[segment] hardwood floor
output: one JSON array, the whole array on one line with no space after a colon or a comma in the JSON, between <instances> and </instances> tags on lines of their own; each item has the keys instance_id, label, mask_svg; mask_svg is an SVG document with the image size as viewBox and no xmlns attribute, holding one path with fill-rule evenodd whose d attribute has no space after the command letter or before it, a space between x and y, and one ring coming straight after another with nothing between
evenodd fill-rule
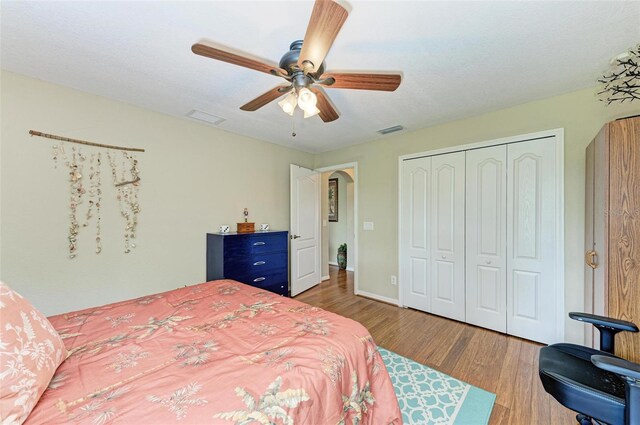
<instances>
[{"instance_id":1,"label":"hardwood floor","mask_svg":"<svg viewBox=\"0 0 640 425\"><path fill-rule=\"evenodd\" d=\"M352 273L331 266L329 280L295 297L298 300L353 319L367 327L378 345L496 394L496 400L489 424L576 424L575 414L562 406L545 393L538 377L537 363L540 344L410 309L406 309L358 296L353 295Z\"/></svg>"}]
</instances>

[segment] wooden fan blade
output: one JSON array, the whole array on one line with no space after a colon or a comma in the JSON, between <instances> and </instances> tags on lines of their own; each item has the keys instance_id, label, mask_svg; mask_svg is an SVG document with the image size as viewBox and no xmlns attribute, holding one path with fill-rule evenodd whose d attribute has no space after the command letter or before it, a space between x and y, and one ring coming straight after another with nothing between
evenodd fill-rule
<instances>
[{"instance_id":1,"label":"wooden fan blade","mask_svg":"<svg viewBox=\"0 0 640 425\"><path fill-rule=\"evenodd\" d=\"M348 12L343 6L332 0L316 0L307 29L298 62L299 69L304 69L306 73L313 73L317 71L332 45L337 35L348 16ZM305 61L310 62L313 66L308 65L305 69Z\"/></svg>"},{"instance_id":2,"label":"wooden fan blade","mask_svg":"<svg viewBox=\"0 0 640 425\"><path fill-rule=\"evenodd\" d=\"M248 111L254 111L260 108L284 95L289 91L285 91L281 92L280 89L290 87L286 85L282 85L274 88L270 90L240 107L241 110Z\"/></svg>"},{"instance_id":3,"label":"wooden fan blade","mask_svg":"<svg viewBox=\"0 0 640 425\"><path fill-rule=\"evenodd\" d=\"M330 85L325 85L325 87L332 88L354 89L367 90L390 91L395 91L401 83L401 74L377 74L355 73L348 73L330 72L322 75L320 79L334 78L335 82Z\"/></svg>"},{"instance_id":4,"label":"wooden fan blade","mask_svg":"<svg viewBox=\"0 0 640 425\"><path fill-rule=\"evenodd\" d=\"M285 70L280 69L277 65L266 62L260 59L251 57L245 54L234 53L231 49L205 40L201 40L200 42L194 44L191 49L193 53L206 57L222 61L236 65L252 69L273 75L272 70L279 71L286 74Z\"/></svg>"},{"instance_id":5,"label":"wooden fan blade","mask_svg":"<svg viewBox=\"0 0 640 425\"><path fill-rule=\"evenodd\" d=\"M333 106L329 98L325 92L321 88L317 87L310 87L310 90L316 95L317 99L316 107L320 110L319 117L325 122L331 122L336 120L340 117L338 113Z\"/></svg>"}]
</instances>

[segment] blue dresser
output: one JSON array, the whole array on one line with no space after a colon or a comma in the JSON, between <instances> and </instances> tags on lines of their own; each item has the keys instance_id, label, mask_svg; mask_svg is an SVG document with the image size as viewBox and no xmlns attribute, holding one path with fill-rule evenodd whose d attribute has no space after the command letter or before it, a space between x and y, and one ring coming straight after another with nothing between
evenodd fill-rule
<instances>
[{"instance_id":1,"label":"blue dresser","mask_svg":"<svg viewBox=\"0 0 640 425\"><path fill-rule=\"evenodd\" d=\"M288 278L288 231L258 231L254 233L247 233L207 234L207 268L206 275L207 281L226 278L235 280L285 296L289 295Z\"/></svg>"}]
</instances>

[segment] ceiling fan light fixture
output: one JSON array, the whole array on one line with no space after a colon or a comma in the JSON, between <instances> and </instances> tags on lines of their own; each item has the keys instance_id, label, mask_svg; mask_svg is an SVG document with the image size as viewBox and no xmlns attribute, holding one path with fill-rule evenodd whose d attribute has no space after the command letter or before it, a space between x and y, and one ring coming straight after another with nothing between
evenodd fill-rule
<instances>
[{"instance_id":1,"label":"ceiling fan light fixture","mask_svg":"<svg viewBox=\"0 0 640 425\"><path fill-rule=\"evenodd\" d=\"M310 90L305 87L298 90L298 106L302 109L306 111L308 110L312 111L316 108L317 98L315 94Z\"/></svg>"},{"instance_id":2,"label":"ceiling fan light fixture","mask_svg":"<svg viewBox=\"0 0 640 425\"><path fill-rule=\"evenodd\" d=\"M313 108L308 108L304 110L304 118L309 118L317 115L321 112L320 111L316 106L311 107Z\"/></svg>"},{"instance_id":3,"label":"ceiling fan light fixture","mask_svg":"<svg viewBox=\"0 0 640 425\"><path fill-rule=\"evenodd\" d=\"M284 99L279 102L278 103L278 104L282 109L284 112L291 116L293 115L297 102L296 96L294 92L290 92Z\"/></svg>"}]
</instances>

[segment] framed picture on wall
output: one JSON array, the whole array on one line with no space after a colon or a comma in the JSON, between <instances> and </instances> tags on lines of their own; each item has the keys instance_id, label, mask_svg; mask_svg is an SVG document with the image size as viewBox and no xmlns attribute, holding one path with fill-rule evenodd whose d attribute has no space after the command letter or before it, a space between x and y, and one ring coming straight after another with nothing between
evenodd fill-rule
<instances>
[{"instance_id":1,"label":"framed picture on wall","mask_svg":"<svg viewBox=\"0 0 640 425\"><path fill-rule=\"evenodd\" d=\"M338 222L338 178L328 179L328 220L331 222Z\"/></svg>"}]
</instances>

